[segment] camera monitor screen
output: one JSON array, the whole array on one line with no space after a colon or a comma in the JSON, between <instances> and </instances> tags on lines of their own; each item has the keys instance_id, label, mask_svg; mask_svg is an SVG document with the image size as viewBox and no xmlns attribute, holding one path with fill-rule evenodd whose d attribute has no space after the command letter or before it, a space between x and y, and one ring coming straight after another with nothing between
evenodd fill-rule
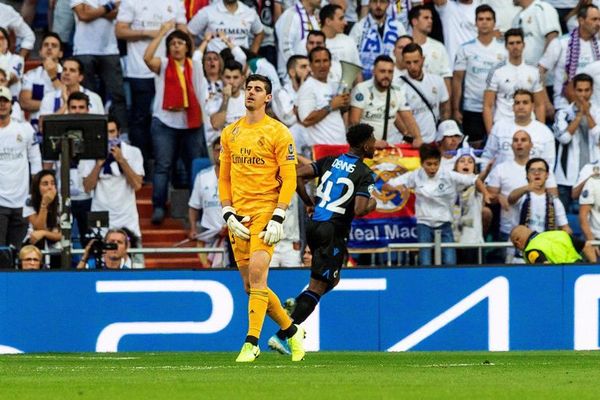
<instances>
[{"instance_id":1,"label":"camera monitor screen","mask_svg":"<svg viewBox=\"0 0 600 400\"><path fill-rule=\"evenodd\" d=\"M107 138L107 118L105 115L91 114L66 114L64 115L50 115L44 116L43 123L43 138L42 155L44 160L58 160L61 152L61 139L69 136L73 138L71 142L72 146L71 154L79 159L105 159L107 156L108 139Z\"/></svg>"}]
</instances>

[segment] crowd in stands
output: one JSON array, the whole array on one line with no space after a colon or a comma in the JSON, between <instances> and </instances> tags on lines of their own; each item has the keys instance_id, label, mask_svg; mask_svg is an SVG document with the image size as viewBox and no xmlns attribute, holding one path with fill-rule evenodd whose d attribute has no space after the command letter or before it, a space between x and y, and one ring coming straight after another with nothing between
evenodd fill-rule
<instances>
[{"instance_id":1,"label":"crowd in stands","mask_svg":"<svg viewBox=\"0 0 600 400\"><path fill-rule=\"evenodd\" d=\"M245 77L252 73L268 76L274 91L268 112L290 128L302 162L310 162L312 146L320 144L342 145L348 126L363 122L374 126L378 150L405 143L419 150L421 168L392 178L383 189L416 194L416 240L430 243L434 230L441 230L443 242L481 243L485 240L508 240L512 229L521 223L536 232L570 229L568 215L578 213L584 240L600 240L600 11L592 0L262 0L49 0L48 25L35 33L30 24L36 1L26 0L21 10L0 3L0 245L18 248L23 269L61 263L37 251L60 247L60 164L44 160L40 150L45 115L87 113L108 115L109 150L105 160L75 160L70 167L71 207L85 253L77 268L99 268L90 253L94 246L86 236L88 211L109 211L109 229L104 239L119 246L101 263L107 268L131 268L140 265L126 256L126 248L143 243L134 193L145 183L152 183L152 224L159 225L165 220L170 186L190 186L189 213L189 238L207 247L227 247L228 238L218 199L220 131L245 115ZM286 239L278 245L271 265L298 266L311 254L304 254L302 228L307 211L296 198L287 212ZM512 249L489 257L489 261L523 262L521 252ZM192 177L193 159L209 158L214 165ZM349 63L361 68L351 85L343 76ZM223 264L220 254L204 257L201 265L209 267ZM454 249L444 249L443 263L457 263ZM472 251L460 251L458 262L476 262ZM432 264L430 249L420 250L419 263ZM25 72L25 60L38 58L38 66Z\"/></svg>"}]
</instances>

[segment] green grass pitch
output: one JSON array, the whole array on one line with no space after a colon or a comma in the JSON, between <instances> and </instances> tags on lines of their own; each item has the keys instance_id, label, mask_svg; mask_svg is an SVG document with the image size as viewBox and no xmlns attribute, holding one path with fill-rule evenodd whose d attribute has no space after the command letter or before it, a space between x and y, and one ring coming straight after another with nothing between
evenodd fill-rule
<instances>
[{"instance_id":1,"label":"green grass pitch","mask_svg":"<svg viewBox=\"0 0 600 400\"><path fill-rule=\"evenodd\" d=\"M266 400L273 399L305 400L320 399L600 399L600 352L519 352L497 353L475 352L447 352L372 353L336 352L308 353L305 362L293 363L286 357L264 351L256 362L249 364L235 364L235 353L128 353L106 354L83 353L71 354L32 354L0 356L0 399L220 399Z\"/></svg>"}]
</instances>

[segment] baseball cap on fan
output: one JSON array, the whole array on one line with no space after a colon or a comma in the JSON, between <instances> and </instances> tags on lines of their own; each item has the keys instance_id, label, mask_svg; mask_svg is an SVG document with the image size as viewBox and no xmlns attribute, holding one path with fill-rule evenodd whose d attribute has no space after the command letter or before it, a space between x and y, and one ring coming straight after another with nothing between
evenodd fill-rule
<instances>
[{"instance_id":1,"label":"baseball cap on fan","mask_svg":"<svg viewBox=\"0 0 600 400\"><path fill-rule=\"evenodd\" d=\"M10 90L6 87L0 87L0 98L4 98L10 101L12 100L12 96Z\"/></svg>"}]
</instances>

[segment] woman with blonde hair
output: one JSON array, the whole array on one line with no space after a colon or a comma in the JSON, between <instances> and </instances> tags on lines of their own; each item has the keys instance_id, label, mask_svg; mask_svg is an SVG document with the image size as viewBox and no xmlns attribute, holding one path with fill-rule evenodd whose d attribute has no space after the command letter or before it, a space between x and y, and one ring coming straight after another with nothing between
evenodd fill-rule
<instances>
[{"instance_id":1,"label":"woman with blonde hair","mask_svg":"<svg viewBox=\"0 0 600 400\"><path fill-rule=\"evenodd\" d=\"M42 254L40 250L36 246L32 245L27 245L22 247L19 253L19 258L21 269L26 270L36 270L41 269L42 265Z\"/></svg>"}]
</instances>

